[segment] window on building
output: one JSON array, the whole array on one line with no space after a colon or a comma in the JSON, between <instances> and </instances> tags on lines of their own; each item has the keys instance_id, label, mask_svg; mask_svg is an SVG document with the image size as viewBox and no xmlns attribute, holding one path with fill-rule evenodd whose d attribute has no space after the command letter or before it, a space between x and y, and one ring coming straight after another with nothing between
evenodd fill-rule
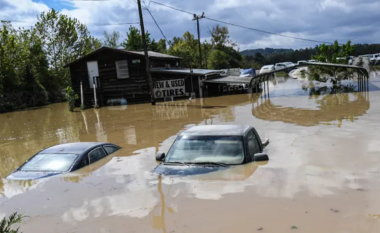
<instances>
[{"instance_id":1,"label":"window on building","mask_svg":"<svg viewBox=\"0 0 380 233\"><path fill-rule=\"evenodd\" d=\"M119 60L121 61L116 61L117 78L120 79L124 79L129 78L129 74L128 61L126 60Z\"/></svg>"}]
</instances>

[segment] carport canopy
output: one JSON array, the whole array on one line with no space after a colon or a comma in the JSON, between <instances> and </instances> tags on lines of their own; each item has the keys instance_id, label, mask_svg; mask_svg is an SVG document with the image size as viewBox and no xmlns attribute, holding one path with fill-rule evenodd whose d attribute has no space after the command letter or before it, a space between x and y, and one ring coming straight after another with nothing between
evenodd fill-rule
<instances>
[{"instance_id":1,"label":"carport canopy","mask_svg":"<svg viewBox=\"0 0 380 233\"><path fill-rule=\"evenodd\" d=\"M212 79L203 80L204 83L210 83L227 84L245 84L249 85L252 78L253 77L244 77L232 76L229 76L220 78Z\"/></svg>"}]
</instances>

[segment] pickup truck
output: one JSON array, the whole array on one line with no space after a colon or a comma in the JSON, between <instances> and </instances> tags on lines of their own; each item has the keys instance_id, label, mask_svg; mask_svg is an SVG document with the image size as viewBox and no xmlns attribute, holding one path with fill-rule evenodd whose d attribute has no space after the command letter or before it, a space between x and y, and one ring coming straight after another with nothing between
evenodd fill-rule
<instances>
[{"instance_id":1,"label":"pickup truck","mask_svg":"<svg viewBox=\"0 0 380 233\"><path fill-rule=\"evenodd\" d=\"M262 140L255 129L251 126L233 125L207 125L205 126L196 126L186 130L177 137L167 154L159 151L156 155L156 160L161 162L154 170L155 173L166 175L188 175L203 174L219 170L227 169L228 167L241 165L253 162L265 161L269 160L268 155L262 152L269 143L269 139Z\"/></svg>"}]
</instances>

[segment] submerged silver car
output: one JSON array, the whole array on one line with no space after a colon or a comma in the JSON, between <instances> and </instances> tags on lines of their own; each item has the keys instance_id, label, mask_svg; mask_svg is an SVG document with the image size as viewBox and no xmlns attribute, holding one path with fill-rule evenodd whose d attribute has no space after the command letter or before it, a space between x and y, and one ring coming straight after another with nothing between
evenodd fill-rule
<instances>
[{"instance_id":1,"label":"submerged silver car","mask_svg":"<svg viewBox=\"0 0 380 233\"><path fill-rule=\"evenodd\" d=\"M162 152L156 153L156 161L162 161L162 163L156 167L154 171L159 174L172 175L186 175L206 173L227 168L227 167L249 163L255 161L265 161L269 159L267 154L262 153L264 149L269 143L269 139L261 140L256 130L252 126L232 125L209 125L204 126L196 126L184 131L178 136L166 155Z\"/></svg>"}]
</instances>

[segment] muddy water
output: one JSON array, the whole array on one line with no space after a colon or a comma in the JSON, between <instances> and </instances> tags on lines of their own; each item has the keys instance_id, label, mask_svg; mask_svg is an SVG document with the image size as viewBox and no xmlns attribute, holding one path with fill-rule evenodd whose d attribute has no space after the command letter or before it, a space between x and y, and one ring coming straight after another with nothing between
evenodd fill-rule
<instances>
[{"instance_id":1,"label":"muddy water","mask_svg":"<svg viewBox=\"0 0 380 233\"><path fill-rule=\"evenodd\" d=\"M357 82L343 83L340 89L333 89L328 85L316 84L301 80L279 77L266 83L266 93L254 95L254 101L247 95L239 95L162 103L154 107L148 104L90 109L83 112L68 113L66 104L56 104L40 109L4 114L0 116L0 218L15 211L29 216L21 227L22 232L252 232L260 230L267 232L380 232L380 189L380 155L380 78L374 73L366 86ZM270 138L271 142L266 151L270 157L269 163L254 163L204 175L184 177L159 177L151 172L157 164L153 158L156 151L167 151L178 133L189 127L203 124L247 124L255 126L261 136ZM46 147L61 143L77 141L109 141L124 147L118 153L84 169L68 175L35 181L19 182L6 181L2 179L20 165L33 154Z\"/></svg>"}]
</instances>

